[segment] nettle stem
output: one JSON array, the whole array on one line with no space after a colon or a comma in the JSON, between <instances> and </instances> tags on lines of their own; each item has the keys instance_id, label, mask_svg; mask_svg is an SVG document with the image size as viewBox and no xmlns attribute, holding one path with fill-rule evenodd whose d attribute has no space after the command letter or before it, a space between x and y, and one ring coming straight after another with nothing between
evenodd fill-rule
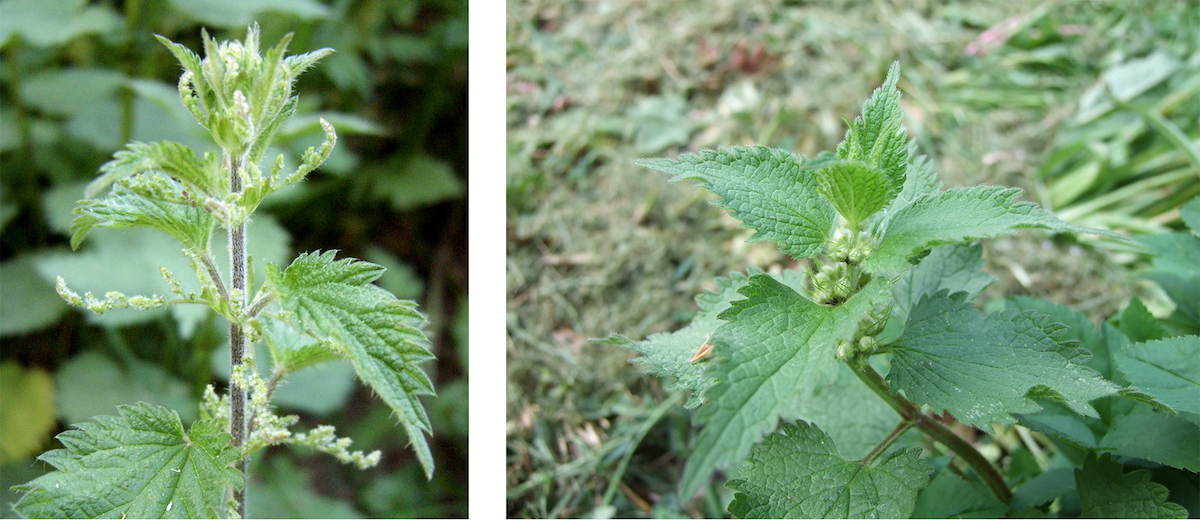
<instances>
[{"instance_id":1,"label":"nettle stem","mask_svg":"<svg viewBox=\"0 0 1200 520\"><path fill-rule=\"evenodd\" d=\"M857 355L847 363L857 376L901 416L903 423L911 423L931 438L943 444L960 457L981 477L997 499L1006 504L1011 501L1012 493L1000 472L970 444L935 419L921 412L917 405L903 396L891 393L888 383L882 377L867 361L866 356ZM889 436L885 443L890 444L894 436Z\"/></svg>"},{"instance_id":2,"label":"nettle stem","mask_svg":"<svg viewBox=\"0 0 1200 520\"><path fill-rule=\"evenodd\" d=\"M231 280L231 298L238 300L231 302L236 310L246 306L246 225L243 219L238 219L228 228ZM240 448L244 444L246 433L246 391L238 377L230 377L230 432L232 436L232 446ZM230 321L230 352L231 374L240 373L234 369L242 364L247 346L247 337L241 324L235 321ZM234 497L240 517L246 518L246 496L248 481L245 477L246 461L243 457L236 463L236 467L243 475L243 485L241 490L235 490ZM243 158L237 156L227 155L231 191L236 194L242 192L242 184L239 172Z\"/></svg>"}]
</instances>

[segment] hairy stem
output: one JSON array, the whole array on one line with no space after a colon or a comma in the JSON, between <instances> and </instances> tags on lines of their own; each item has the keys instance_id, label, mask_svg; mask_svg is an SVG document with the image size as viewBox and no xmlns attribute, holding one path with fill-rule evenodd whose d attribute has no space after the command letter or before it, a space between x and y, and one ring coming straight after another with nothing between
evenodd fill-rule
<instances>
[{"instance_id":1,"label":"hairy stem","mask_svg":"<svg viewBox=\"0 0 1200 520\"><path fill-rule=\"evenodd\" d=\"M883 452L902 434L916 423L910 420L902 420L893 431L862 460L862 464L864 467L869 465L873 459Z\"/></svg>"},{"instance_id":2,"label":"hairy stem","mask_svg":"<svg viewBox=\"0 0 1200 520\"><path fill-rule=\"evenodd\" d=\"M238 299L233 305L238 309L244 308L246 301L246 225L243 221L232 223L228 230L232 295ZM230 377L230 432L233 438L232 445L239 448L244 444L246 433L246 390L237 378ZM247 337L241 324L230 321L230 356L231 369L242 364L247 346ZM245 501L248 483L245 474L246 461L244 457L236 463L236 467L243 475L243 487L236 491L234 496L239 515L243 518L247 517ZM239 194L242 190L242 182L238 173L242 158L227 155L231 191Z\"/></svg>"},{"instance_id":3,"label":"hairy stem","mask_svg":"<svg viewBox=\"0 0 1200 520\"><path fill-rule=\"evenodd\" d=\"M976 448L933 418L921 413L919 408L916 404L904 397L891 392L888 384L879 373L867 363L866 356L856 356L849 364L856 375L870 388L894 409L906 421L913 421L916 427L933 439L945 445L979 474L996 498L1005 504L1009 503L1012 497L1011 491L1003 477L994 466L981 455Z\"/></svg>"}]
</instances>

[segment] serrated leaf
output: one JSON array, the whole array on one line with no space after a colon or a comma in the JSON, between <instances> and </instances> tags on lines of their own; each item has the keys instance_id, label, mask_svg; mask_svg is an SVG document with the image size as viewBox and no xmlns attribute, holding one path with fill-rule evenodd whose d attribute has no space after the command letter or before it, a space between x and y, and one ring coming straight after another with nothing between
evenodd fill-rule
<instances>
[{"instance_id":1,"label":"serrated leaf","mask_svg":"<svg viewBox=\"0 0 1200 520\"><path fill-rule=\"evenodd\" d=\"M893 408L858 379L845 363L837 363L838 372L834 381L827 385L818 385L810 398L799 401L795 416L818 427L836 442L839 453L845 458L852 460L867 456L895 427L900 418ZM894 446L904 442L903 436Z\"/></svg>"},{"instance_id":2,"label":"serrated leaf","mask_svg":"<svg viewBox=\"0 0 1200 520\"><path fill-rule=\"evenodd\" d=\"M281 275L273 265L268 272L268 283L287 311L292 312L305 330L322 341L338 347L352 362L359 377L376 392L397 414L428 477L432 476L433 462L424 433L432 431L429 420L419 399L420 395L433 395L433 386L419 364L433 358L427 340L421 330L426 321L413 302L397 300L394 296L370 283L382 274L383 269L377 265L352 259L334 260L335 251L301 254Z\"/></svg>"},{"instance_id":3,"label":"serrated leaf","mask_svg":"<svg viewBox=\"0 0 1200 520\"><path fill-rule=\"evenodd\" d=\"M224 512L227 488L241 486L242 474L231 465L239 458L238 450L229 446L231 436L221 429L217 421L197 421L186 432L176 412L143 403L134 406L121 406L117 417L100 416L93 422L79 424L57 437L66 447L41 454L39 459L55 467L54 471L16 488L24 494L13 509L28 517L92 518L99 517L160 518L215 518Z\"/></svg>"},{"instance_id":4,"label":"serrated leaf","mask_svg":"<svg viewBox=\"0 0 1200 520\"><path fill-rule=\"evenodd\" d=\"M183 204L148 199L121 185L116 185L108 196L102 199L87 199L79 201L73 212L75 216L71 224L71 247L76 250L92 229L96 227L109 227L118 228L144 226L154 228L164 232L176 239L186 248L198 253L207 252L215 221L211 214L202 207L198 208Z\"/></svg>"},{"instance_id":5,"label":"serrated leaf","mask_svg":"<svg viewBox=\"0 0 1200 520\"><path fill-rule=\"evenodd\" d=\"M885 232L896 214L905 208L937 196L941 191L942 184L937 181L932 162L925 156L919 156L908 163L903 187L887 208L878 226L878 233L881 234ZM915 144L909 146L909 157L915 155Z\"/></svg>"},{"instance_id":6,"label":"serrated leaf","mask_svg":"<svg viewBox=\"0 0 1200 520\"><path fill-rule=\"evenodd\" d=\"M26 369L14 361L7 361L0 365L0 410L0 465L20 460L35 454L47 442L56 424L56 411L54 403L55 387L51 376L39 368Z\"/></svg>"},{"instance_id":7,"label":"serrated leaf","mask_svg":"<svg viewBox=\"0 0 1200 520\"><path fill-rule=\"evenodd\" d=\"M1183 221L1191 230L1193 234L1200 234L1200 196L1199 196L1181 206L1180 210L1180 214Z\"/></svg>"},{"instance_id":8,"label":"serrated leaf","mask_svg":"<svg viewBox=\"0 0 1200 520\"><path fill-rule=\"evenodd\" d=\"M1134 342L1142 342L1161 339L1168 335L1159 320L1153 316L1139 298L1134 297L1120 315L1117 328Z\"/></svg>"},{"instance_id":9,"label":"serrated leaf","mask_svg":"<svg viewBox=\"0 0 1200 520\"><path fill-rule=\"evenodd\" d=\"M888 280L881 278L874 279L843 304L835 307L815 303L767 275L755 275L737 292L747 299L735 301L718 318L725 321L714 337L715 350L729 353L715 358L705 375L718 381L705 394L709 401L697 414L696 421L704 425L685 468L681 484L681 496L690 497L710 476L715 469L733 466L740 462L763 435L775 429L780 416L792 418L803 400L819 385L833 377L836 372L835 348L838 342L853 335L859 320L888 290Z\"/></svg>"},{"instance_id":10,"label":"serrated leaf","mask_svg":"<svg viewBox=\"0 0 1200 520\"><path fill-rule=\"evenodd\" d=\"M724 198L718 204L748 227L757 231L749 240L754 241L767 239L779 243L781 251L797 258L811 257L824 251L836 220L836 211L817 191L817 177L814 171L802 169L795 155L787 151L755 146L703 151L696 155L685 154L673 159L641 159L634 164L674 175L672 182L684 179L700 180L702 186Z\"/></svg>"},{"instance_id":11,"label":"serrated leaf","mask_svg":"<svg viewBox=\"0 0 1200 520\"><path fill-rule=\"evenodd\" d=\"M1177 410L1200 414L1200 336L1183 336L1128 345L1115 354L1116 365L1131 383L1147 394L1154 396L1156 400Z\"/></svg>"},{"instance_id":12,"label":"serrated leaf","mask_svg":"<svg viewBox=\"0 0 1200 520\"><path fill-rule=\"evenodd\" d=\"M1052 214L1029 202L1016 202L1021 189L992 186L975 186L948 190L936 196L917 202L896 212L881 239L876 251L864 261L863 266L872 272L901 272L909 266L908 259L924 249L939 245L964 242L1014 233L1020 228L1041 228L1056 231L1071 231L1120 236L1110 232L1077 226L1060 220Z\"/></svg>"},{"instance_id":13,"label":"serrated leaf","mask_svg":"<svg viewBox=\"0 0 1200 520\"><path fill-rule=\"evenodd\" d=\"M215 155L206 155L203 161L198 159L192 149L183 144L170 141L147 143L134 141L127 144L125 149L114 153L114 158L100 167L101 175L90 183L85 191L85 197L93 197L115 182L128 177L148 172L161 172L182 183L186 188L209 197L222 198L229 189L222 184L227 181L221 173Z\"/></svg>"},{"instance_id":14,"label":"serrated leaf","mask_svg":"<svg viewBox=\"0 0 1200 520\"><path fill-rule=\"evenodd\" d=\"M899 63L895 62L890 68L884 82L863 105L861 115L854 120L837 149L837 156L843 159L861 161L876 167L888 178L893 188L892 193L900 192L905 183L905 177L908 166L909 153L907 145L907 136L902 125L902 116L899 102L901 95L896 86L899 79Z\"/></svg>"},{"instance_id":15,"label":"serrated leaf","mask_svg":"<svg viewBox=\"0 0 1200 520\"><path fill-rule=\"evenodd\" d=\"M850 229L858 229L860 224L876 213L891 201L897 190L883 172L871 165L857 161L840 161L817 171L819 181L818 191L832 204L839 214L848 221Z\"/></svg>"},{"instance_id":16,"label":"serrated leaf","mask_svg":"<svg viewBox=\"0 0 1200 520\"><path fill-rule=\"evenodd\" d=\"M919 491L911 516L915 518L999 518L1009 511L1009 507L1001 502L982 485L966 481L948 468L940 469L927 486Z\"/></svg>"},{"instance_id":17,"label":"serrated leaf","mask_svg":"<svg viewBox=\"0 0 1200 520\"><path fill-rule=\"evenodd\" d=\"M1145 405L1139 405L1132 413L1114 418L1105 435L1097 444L1096 448L1112 451L1119 455L1149 460L1170 466L1195 472L1200 472L1200 426L1177 415L1156 411Z\"/></svg>"},{"instance_id":18,"label":"serrated leaf","mask_svg":"<svg viewBox=\"0 0 1200 520\"><path fill-rule=\"evenodd\" d=\"M967 300L973 299L995 281L995 277L983 270L982 244L976 243L972 245L958 244L936 247L917 265L900 275L892 288L894 305L890 319L905 320L913 306L919 302L922 297L932 295L941 290L947 290L951 293L967 292Z\"/></svg>"},{"instance_id":19,"label":"serrated leaf","mask_svg":"<svg viewBox=\"0 0 1200 520\"><path fill-rule=\"evenodd\" d=\"M946 410L965 423L985 429L989 423L1013 424L1015 420L1008 414L1033 412L1042 409L1031 396L1058 398L1077 413L1091 417L1098 416L1088 401L1116 393L1120 389L1092 369L1078 363L1087 357L1086 352L1062 338L1064 327L1037 313L1009 310L985 316L966 302L964 292L951 295L941 291L934 296L923 298L910 313L904 335L892 345L892 368L887 377L894 390L902 390L917 404L928 404L936 411Z\"/></svg>"},{"instance_id":20,"label":"serrated leaf","mask_svg":"<svg viewBox=\"0 0 1200 520\"><path fill-rule=\"evenodd\" d=\"M905 518L913 511L918 491L928 482L932 468L928 462L919 458L920 448L909 448L886 454L868 464L855 460L847 460L839 456L833 441L818 428L803 422L782 424L778 432L767 437L751 453L747 462L725 486L738 492L729 506L730 513L739 518Z\"/></svg>"},{"instance_id":21,"label":"serrated leaf","mask_svg":"<svg viewBox=\"0 0 1200 520\"><path fill-rule=\"evenodd\" d=\"M1107 454L1097 458L1095 454L1089 454L1082 467L1075 470L1076 486L1080 499L1083 517L1098 518L1187 518L1187 511L1182 506L1168 501L1168 491L1166 487L1151 481L1151 471L1144 469L1124 473L1121 464L1112 461Z\"/></svg>"}]
</instances>

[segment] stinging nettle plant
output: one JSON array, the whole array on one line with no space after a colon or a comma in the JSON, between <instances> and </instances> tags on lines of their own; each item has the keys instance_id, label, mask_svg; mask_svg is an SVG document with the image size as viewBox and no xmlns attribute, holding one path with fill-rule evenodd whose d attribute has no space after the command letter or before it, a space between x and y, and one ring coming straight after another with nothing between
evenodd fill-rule
<instances>
[{"instance_id":1,"label":"stinging nettle plant","mask_svg":"<svg viewBox=\"0 0 1200 520\"><path fill-rule=\"evenodd\" d=\"M177 142L131 143L100 168L101 175L91 183L73 213L71 244L76 249L94 227L151 227L178 239L198 278L201 290L186 290L173 273L160 269L176 296L77 295L59 276L56 289L68 303L100 313L117 308L148 309L171 304L202 304L229 320L231 374L228 394L219 396L210 384L201 403L201 418L185 429L176 411L143 403L119 407L119 415L99 417L57 436L65 447L39 456L57 470L13 489L24 494L13 508L28 517L245 517L246 458L268 446L290 444L307 446L364 469L378 464L380 452L349 451L350 439L337 437L332 426L320 426L307 432L291 432L297 416L277 416L270 404L271 393L286 375L334 359L349 359L359 378L393 408L428 478L435 467L425 435L433 432L419 396L433 394L433 386L420 365L434 358L422 329L426 323L413 302L403 301L373 284L385 268L351 258L335 259L336 251L303 253L284 269L267 262L266 278L256 290L247 249L246 225L262 200L270 193L301 181L327 159L337 139L333 126L321 119L325 142L307 150L294 171L285 171L284 156L278 156L268 172L259 168L277 130L295 113L298 101L292 86L299 75L334 50L323 49L301 55L285 56L291 33L262 55L257 24L249 27L245 40L216 42L203 30L204 59L184 46L158 36L185 69L178 83L181 100L221 149L201 156ZM209 243L216 226L228 232L229 277L219 271ZM254 345L265 345L275 369L268 376L257 373Z\"/></svg>"},{"instance_id":2,"label":"stinging nettle plant","mask_svg":"<svg viewBox=\"0 0 1200 520\"><path fill-rule=\"evenodd\" d=\"M615 334L604 341L636 350L649 372L675 379L668 387L688 391L699 429L680 481L680 495L685 501L706 485L716 470L731 471L726 486L736 492L728 510L736 517L905 517L913 513L919 492L929 484L935 468L915 444L948 451L956 458L948 469L968 478L997 515L1017 506L1009 483L997 467L943 422L948 417L977 428L1018 424L1076 440L1046 424L1084 424L1095 433L1123 418L1113 410L1182 417L1183 458L1136 456L1189 471L1198 471L1195 411L1176 413L1161 395L1139 390L1116 372L1109 352L1095 364L1066 327L1045 314L1046 305L1018 305L987 315L969 302L994 280L982 267L980 239L1015 233L1022 228L1118 235L1065 223L1032 203L1018 202L1019 188L979 186L942 190L927 159L915 156L901 121L898 63L893 65L835 151L809 158L762 146L736 147L664 159L640 159L636 164L697 182L723 198L717 203L756 232L749 240L771 240L809 268L772 275L757 270L716 279L717 290L697 296L699 311L688 327L637 342ZM1075 444L1096 451L1076 471L1106 475L1116 464L1100 454L1115 450L1096 438ZM1092 482L1122 481L1119 465L1113 479L1076 477L1082 498ZM1168 503L1158 513L1176 515L1184 508ZM1162 505L1166 489L1161 492L1146 502ZM1121 513L1099 507L1102 517ZM1111 500L1109 491L1089 494Z\"/></svg>"}]
</instances>

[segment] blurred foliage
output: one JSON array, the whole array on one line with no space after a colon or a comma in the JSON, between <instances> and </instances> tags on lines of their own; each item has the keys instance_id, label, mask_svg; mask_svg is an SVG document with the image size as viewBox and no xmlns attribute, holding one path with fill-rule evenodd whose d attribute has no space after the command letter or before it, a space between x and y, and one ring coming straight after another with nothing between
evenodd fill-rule
<instances>
[{"instance_id":1,"label":"blurred foliage","mask_svg":"<svg viewBox=\"0 0 1200 520\"><path fill-rule=\"evenodd\" d=\"M507 5L507 380L508 514L515 517L720 517L731 496L718 479L697 497L678 497L676 481L692 440L691 413L669 403L673 396L627 361L627 352L587 340L619 332L635 339L680 328L697 311L692 299L720 275L752 265L771 272L796 266L767 243L745 244L750 232L710 204L705 192L632 165L631 160L725 146L759 143L810 155L838 144L845 131L844 115L857 113L862 95L880 84L889 65L898 59L906 71L900 83L906 127L947 187L986 183L1023 187L1027 198L1046 203L1049 191L1069 189L1058 179L1099 152L1088 146L1067 156L1054 155L1081 139L1105 153L1127 153L1129 158L1181 161L1183 156L1151 123L1143 123L1127 142L1117 140L1127 122L1144 118L1116 105L1086 124L1074 118L1092 107L1085 94L1122 65L1160 53L1174 57L1174 72L1129 100L1134 109L1169 107L1157 114L1196 140L1195 97L1181 98L1195 72L1197 2L1145 3L1119 1L999 2L938 0L710 2L610 0L510 0ZM1147 266L1147 256L1027 234L984 244L987 268L1000 278L984 295L992 299L1025 293L1065 304L1097 321L1113 316L1136 294L1158 316L1171 312L1171 300L1155 285L1130 274ZM1017 467L1030 456L1011 430L998 438L980 434L975 441ZM1135 215L1165 229L1179 227L1178 212L1164 202L1153 211ZM1099 198L1143 177L1089 185L1074 203ZM1142 189L1146 198L1185 189L1197 176ZM1102 125L1096 140L1077 127ZM1119 203L1098 209L1119 213L1128 209ZM1137 230L1109 219L1121 231Z\"/></svg>"},{"instance_id":2,"label":"blurred foliage","mask_svg":"<svg viewBox=\"0 0 1200 520\"><path fill-rule=\"evenodd\" d=\"M73 253L67 243L72 207L100 165L128 140L175 140L204 151L214 147L180 102L176 86L181 71L154 33L198 49L202 26L219 39L241 38L248 23L258 20L267 43L293 31L292 53L331 46L337 52L299 82L301 109L278 136L278 152L295 165L304 149L320 142L319 116L333 123L341 139L329 161L305 185L266 200L248 235L255 270L269 260L283 265L302 250L335 249L382 264L390 270L378 283L402 297L418 300L428 317L437 363L427 367L442 397L432 401L436 476L427 483L388 410L339 363L301 371L280 386L278 405L302 416L302 427L324 421L356 439L355 449L384 451L382 464L364 473L302 450L275 449L253 462L261 471L251 483L251 514L322 517L466 516L466 377L466 318L466 103L467 7L463 0L128 0L113 2L78 0L4 0L0 2L0 338L2 350L0 480L8 504L8 486L30 480L45 470L32 457L56 446L53 436L71 423L115 412L115 405L144 400L177 408L183 417L195 417L199 394L209 382L222 386L228 366L226 327L204 308L175 306L169 311L116 311L99 316L69 310L53 290L57 275L84 290L167 294L158 266L165 265L189 286L187 261L165 236L134 230L105 230Z\"/></svg>"}]
</instances>

